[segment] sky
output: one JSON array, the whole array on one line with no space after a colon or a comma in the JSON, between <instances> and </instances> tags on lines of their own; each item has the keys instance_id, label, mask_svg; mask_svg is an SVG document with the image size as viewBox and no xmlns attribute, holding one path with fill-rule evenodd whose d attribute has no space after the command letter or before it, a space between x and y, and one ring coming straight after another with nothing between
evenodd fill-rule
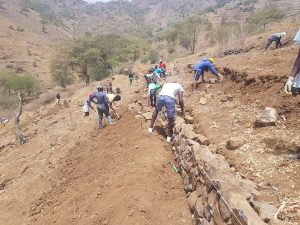
<instances>
[{"instance_id":1,"label":"sky","mask_svg":"<svg viewBox=\"0 0 300 225\"><path fill-rule=\"evenodd\" d=\"M91 3L100 2L98 1L107 2L111 0L109 0L84 0L90 3Z\"/></svg>"}]
</instances>

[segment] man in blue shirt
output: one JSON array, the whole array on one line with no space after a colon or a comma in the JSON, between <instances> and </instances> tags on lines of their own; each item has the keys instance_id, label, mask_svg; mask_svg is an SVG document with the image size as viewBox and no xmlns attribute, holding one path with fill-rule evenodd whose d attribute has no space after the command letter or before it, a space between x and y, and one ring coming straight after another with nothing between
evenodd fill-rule
<instances>
[{"instance_id":1,"label":"man in blue shirt","mask_svg":"<svg viewBox=\"0 0 300 225\"><path fill-rule=\"evenodd\" d=\"M102 121L103 117L103 115L104 113L106 117L109 125L113 125L112 120L110 115L109 112L108 100L106 95L103 90L103 86L98 84L97 89L98 92L96 92L94 93L89 96L89 104L92 102L97 105L97 109L99 118L99 128L102 129L103 127Z\"/></svg>"},{"instance_id":2,"label":"man in blue shirt","mask_svg":"<svg viewBox=\"0 0 300 225\"><path fill-rule=\"evenodd\" d=\"M193 91L195 91L198 87L198 85L200 77L202 77L202 82L204 82L204 72L208 72L209 71L219 79L219 77L218 73L213 65L214 59L212 58L208 59L210 60L205 59L198 62L193 68L195 72L194 79L193 87Z\"/></svg>"}]
</instances>

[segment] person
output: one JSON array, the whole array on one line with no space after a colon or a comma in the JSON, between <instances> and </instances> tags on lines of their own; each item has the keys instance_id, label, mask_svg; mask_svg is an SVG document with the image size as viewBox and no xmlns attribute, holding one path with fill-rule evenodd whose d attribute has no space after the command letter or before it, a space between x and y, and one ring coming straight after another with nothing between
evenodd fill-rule
<instances>
[{"instance_id":1,"label":"person","mask_svg":"<svg viewBox=\"0 0 300 225\"><path fill-rule=\"evenodd\" d=\"M289 94L292 94L292 90L298 89L300 88L300 49L299 47L299 51L294 63L294 65L291 73L284 87L285 92ZM298 45L300 45L300 28L296 35L294 39L295 43Z\"/></svg>"},{"instance_id":2,"label":"person","mask_svg":"<svg viewBox=\"0 0 300 225\"><path fill-rule=\"evenodd\" d=\"M146 85L147 89L150 83L151 79L151 77L153 75L151 75L153 71L150 69L149 69L147 73L146 72L144 76L146 83Z\"/></svg>"},{"instance_id":3,"label":"person","mask_svg":"<svg viewBox=\"0 0 300 225\"><path fill-rule=\"evenodd\" d=\"M109 82L109 83L107 87L107 93L110 94L114 94L113 87L112 86L112 82Z\"/></svg>"},{"instance_id":4,"label":"person","mask_svg":"<svg viewBox=\"0 0 300 225\"><path fill-rule=\"evenodd\" d=\"M184 91L182 87L179 83L173 81L169 77L166 84L164 84L160 93L157 100L156 107L153 113L152 118L148 132L152 134L153 130L154 124L159 112L161 111L164 106L166 109L167 116L168 120L168 126L167 124L168 129L167 134L167 142L171 142L173 138L173 130L175 121L176 113L176 99L175 101L176 95L178 98L181 111L183 118L185 115L185 110L184 106L183 93Z\"/></svg>"},{"instance_id":5,"label":"person","mask_svg":"<svg viewBox=\"0 0 300 225\"><path fill-rule=\"evenodd\" d=\"M101 85L97 85L97 92L93 93L89 96L89 100L90 104L92 102L97 105L97 109L99 118L99 128L102 129L103 127L102 121L103 117L103 113L106 117L109 125L113 125L111 117L109 113L108 104L108 100L106 95L103 90L103 86Z\"/></svg>"},{"instance_id":6,"label":"person","mask_svg":"<svg viewBox=\"0 0 300 225\"><path fill-rule=\"evenodd\" d=\"M153 81L150 84L149 82L148 91L148 106L152 105L150 106L154 107L156 104L156 99L157 91L161 88L159 84L158 86L157 83Z\"/></svg>"},{"instance_id":7,"label":"person","mask_svg":"<svg viewBox=\"0 0 300 225\"><path fill-rule=\"evenodd\" d=\"M165 79L166 76L166 64L162 62L164 61L160 60L159 68L163 69L162 70L162 74Z\"/></svg>"},{"instance_id":8,"label":"person","mask_svg":"<svg viewBox=\"0 0 300 225\"><path fill-rule=\"evenodd\" d=\"M89 102L89 97L94 93L90 93L88 96L88 97L85 101L83 107L84 117L88 117L89 115L89 108L92 108L90 109L95 110L93 106L92 107L90 100Z\"/></svg>"},{"instance_id":9,"label":"person","mask_svg":"<svg viewBox=\"0 0 300 225\"><path fill-rule=\"evenodd\" d=\"M276 42L276 46L277 50L280 46L281 49L282 46L281 39L286 36L286 32L284 32L280 33L273 34L268 38L265 48L265 50L267 50L271 44L275 41Z\"/></svg>"},{"instance_id":10,"label":"person","mask_svg":"<svg viewBox=\"0 0 300 225\"><path fill-rule=\"evenodd\" d=\"M195 72L194 77L193 87L193 91L196 91L197 87L198 89L199 82L200 76L203 83L204 81L205 83L204 76L204 72L207 72L208 70L220 80L220 79L219 75L217 71L213 65L214 61L214 58L210 58L209 60L205 59L198 62L193 68Z\"/></svg>"},{"instance_id":11,"label":"person","mask_svg":"<svg viewBox=\"0 0 300 225\"><path fill-rule=\"evenodd\" d=\"M152 74L155 74L159 76L160 78L161 75L165 78L163 69L158 67L156 64L155 68L156 68L153 72Z\"/></svg>"},{"instance_id":12,"label":"person","mask_svg":"<svg viewBox=\"0 0 300 225\"><path fill-rule=\"evenodd\" d=\"M113 102L119 101L121 100L121 96L120 95L112 94L107 94L108 102L109 107L108 110L109 110L109 108L115 113L115 114L119 119L120 117L113 107Z\"/></svg>"},{"instance_id":13,"label":"person","mask_svg":"<svg viewBox=\"0 0 300 225\"><path fill-rule=\"evenodd\" d=\"M131 87L133 81L134 75L134 73L131 68L128 72L129 83Z\"/></svg>"},{"instance_id":14,"label":"person","mask_svg":"<svg viewBox=\"0 0 300 225\"><path fill-rule=\"evenodd\" d=\"M61 98L60 93L57 93L56 96L56 103L59 104L60 104L60 100Z\"/></svg>"},{"instance_id":15,"label":"person","mask_svg":"<svg viewBox=\"0 0 300 225\"><path fill-rule=\"evenodd\" d=\"M289 94L292 94L292 89L294 88L299 90L300 88L300 48L297 56L291 73L284 87L285 92ZM289 159L300 159L300 149L298 148L297 152L294 154L288 156ZM295 43L298 45L300 45L300 28L294 39Z\"/></svg>"},{"instance_id":16,"label":"person","mask_svg":"<svg viewBox=\"0 0 300 225\"><path fill-rule=\"evenodd\" d=\"M161 60L159 61L160 65L159 63L159 68L164 69L162 70L166 71L166 64L162 62L164 61Z\"/></svg>"},{"instance_id":17,"label":"person","mask_svg":"<svg viewBox=\"0 0 300 225\"><path fill-rule=\"evenodd\" d=\"M149 84L152 82L153 83L157 84L158 82L161 78L159 73L155 73L155 72L151 74Z\"/></svg>"}]
</instances>

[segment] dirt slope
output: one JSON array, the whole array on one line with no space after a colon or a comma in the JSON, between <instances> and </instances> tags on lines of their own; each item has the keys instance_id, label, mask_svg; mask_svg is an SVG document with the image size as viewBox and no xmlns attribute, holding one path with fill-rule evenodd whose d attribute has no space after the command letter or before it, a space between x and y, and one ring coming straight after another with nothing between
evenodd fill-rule
<instances>
[{"instance_id":1,"label":"dirt slope","mask_svg":"<svg viewBox=\"0 0 300 225\"><path fill-rule=\"evenodd\" d=\"M69 100L69 108L55 106L51 104L42 108L37 112L25 112L22 118L22 127L25 133L30 136L29 142L23 146L15 146L13 132L10 124L1 129L1 141L4 145L0 151L0 183L3 190L0 193L0 224L12 225L17 224L128 224L191 224L189 212L181 185L181 178L173 171L171 154L164 142L158 135L147 135L147 125L138 120L127 109L128 102L132 100L139 85L129 88L125 77L117 77L113 84L121 87L123 100L117 109L123 117L116 124L100 131L97 127L97 115L93 112L90 119L83 119L81 104L86 96L94 87L79 89Z\"/></svg>"}]
</instances>

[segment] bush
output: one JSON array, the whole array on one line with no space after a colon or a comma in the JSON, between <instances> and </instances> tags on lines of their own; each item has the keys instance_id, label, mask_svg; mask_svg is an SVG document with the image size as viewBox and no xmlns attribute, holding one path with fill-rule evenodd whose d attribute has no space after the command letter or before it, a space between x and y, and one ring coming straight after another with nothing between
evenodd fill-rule
<instances>
[{"instance_id":1,"label":"bush","mask_svg":"<svg viewBox=\"0 0 300 225\"><path fill-rule=\"evenodd\" d=\"M151 64L155 64L157 61L158 63L159 57L158 53L156 49L152 48L149 53L149 58L148 58Z\"/></svg>"},{"instance_id":2,"label":"bush","mask_svg":"<svg viewBox=\"0 0 300 225\"><path fill-rule=\"evenodd\" d=\"M29 95L31 95L38 90L39 84L38 80L36 78L27 76L19 76L13 75L15 76L10 77L8 81L7 82L6 86L8 90L11 90L15 92L26 93Z\"/></svg>"},{"instance_id":3,"label":"bush","mask_svg":"<svg viewBox=\"0 0 300 225\"><path fill-rule=\"evenodd\" d=\"M71 85L74 81L74 77L70 70L70 68L64 62L64 60L57 58L52 62L51 67L50 69L52 78L55 83L64 88L65 88L69 85Z\"/></svg>"},{"instance_id":4,"label":"bush","mask_svg":"<svg viewBox=\"0 0 300 225\"><path fill-rule=\"evenodd\" d=\"M246 23L247 21L247 32L252 33L254 33L258 31L262 28L265 30L266 25L271 22L276 21L280 21L284 16L284 15L283 11L279 10L277 6L273 5L268 5L270 6L266 6L262 11L258 12L247 18Z\"/></svg>"},{"instance_id":5,"label":"bush","mask_svg":"<svg viewBox=\"0 0 300 225\"><path fill-rule=\"evenodd\" d=\"M109 68L106 67L102 65L99 66L94 68L91 68L89 72L90 73L92 78L97 81L101 81L102 80L110 74L110 72Z\"/></svg>"},{"instance_id":6,"label":"bush","mask_svg":"<svg viewBox=\"0 0 300 225\"><path fill-rule=\"evenodd\" d=\"M175 52L175 47L171 46L172 47L168 47L168 53L171 54Z\"/></svg>"}]
</instances>

